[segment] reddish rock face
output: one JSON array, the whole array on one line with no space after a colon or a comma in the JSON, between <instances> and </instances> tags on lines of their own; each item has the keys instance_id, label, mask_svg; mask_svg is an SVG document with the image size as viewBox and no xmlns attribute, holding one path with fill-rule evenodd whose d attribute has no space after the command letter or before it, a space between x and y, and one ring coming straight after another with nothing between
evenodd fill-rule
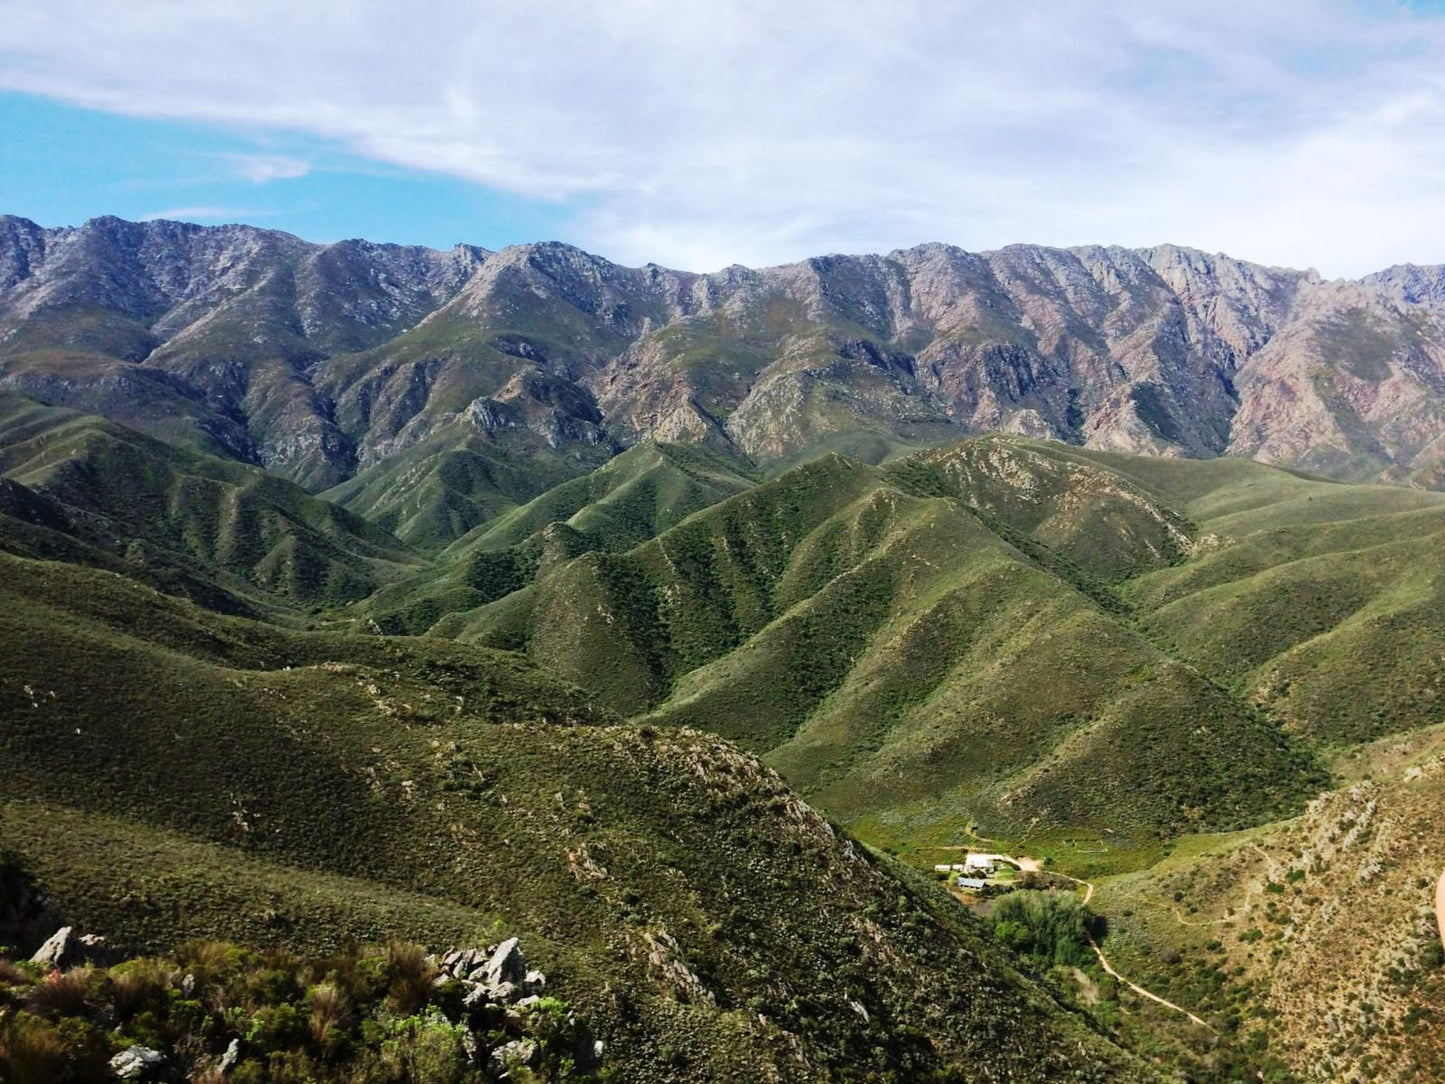
<instances>
[{"instance_id":1,"label":"reddish rock face","mask_svg":"<svg viewBox=\"0 0 1445 1084\"><path fill-rule=\"evenodd\" d=\"M857 449L950 442L970 432L1001 430L1121 451L1194 456L1245 455L1343 477L1438 485L1445 459L1445 270L1405 266L1347 283L1179 248L1013 246L979 255L935 243L883 256L829 256L760 271L737 267L707 275L618 266L560 243L444 252L355 241L320 247L271 230L98 219L78 228L49 230L9 217L0 221L0 384L268 468L318 490L366 471L372 493L393 469L415 484L419 469L446 491L458 456L526 456L538 471L496 482L505 501L593 467L625 445L648 437L731 447L760 462L795 459L822 447Z\"/></svg>"}]
</instances>

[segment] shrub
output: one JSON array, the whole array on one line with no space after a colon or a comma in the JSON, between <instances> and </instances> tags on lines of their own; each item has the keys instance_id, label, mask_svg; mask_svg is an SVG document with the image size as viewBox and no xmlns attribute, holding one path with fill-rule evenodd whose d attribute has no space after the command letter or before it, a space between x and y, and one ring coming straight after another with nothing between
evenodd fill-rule
<instances>
[{"instance_id":1,"label":"shrub","mask_svg":"<svg viewBox=\"0 0 1445 1084\"><path fill-rule=\"evenodd\" d=\"M120 1019L127 1020L146 1012L164 1012L168 999L168 992L172 972L157 960L143 958L125 962L112 969L113 990L112 995L115 1011Z\"/></svg>"},{"instance_id":2,"label":"shrub","mask_svg":"<svg viewBox=\"0 0 1445 1084\"><path fill-rule=\"evenodd\" d=\"M436 970L428 961L425 949L413 943L392 940L387 947L387 959L389 979L388 996L390 1007L398 1016L412 1016L429 1001Z\"/></svg>"},{"instance_id":3,"label":"shrub","mask_svg":"<svg viewBox=\"0 0 1445 1084\"><path fill-rule=\"evenodd\" d=\"M312 1037L319 1043L328 1042L329 1034L337 1030L349 1028L352 1018L351 1006L345 993L332 983L323 983L310 990L310 1013L309 1026Z\"/></svg>"},{"instance_id":4,"label":"shrub","mask_svg":"<svg viewBox=\"0 0 1445 1084\"><path fill-rule=\"evenodd\" d=\"M179 972L194 975L197 990L203 990L240 971L251 956L237 946L222 942L204 940L188 942L180 946L177 952L177 964Z\"/></svg>"},{"instance_id":5,"label":"shrub","mask_svg":"<svg viewBox=\"0 0 1445 1084\"><path fill-rule=\"evenodd\" d=\"M433 1084L461 1084L472 1076L462 1039L464 1029L450 1024L441 1016L433 1014L425 1017L410 1016L396 1021L391 1029L392 1035L382 1043L380 1060L389 1080Z\"/></svg>"},{"instance_id":6,"label":"shrub","mask_svg":"<svg viewBox=\"0 0 1445 1084\"><path fill-rule=\"evenodd\" d=\"M0 1027L0 1079L17 1082L59 1082L70 1078L71 1063L68 1046L50 1024L28 1013L21 1012Z\"/></svg>"},{"instance_id":7,"label":"shrub","mask_svg":"<svg viewBox=\"0 0 1445 1084\"><path fill-rule=\"evenodd\" d=\"M80 1015L86 1010L86 1005L96 981L98 973L87 967L80 967L64 972L52 971L35 983L26 993L25 1002L33 1013L51 1018Z\"/></svg>"},{"instance_id":8,"label":"shrub","mask_svg":"<svg viewBox=\"0 0 1445 1084\"><path fill-rule=\"evenodd\" d=\"M1085 963L1092 957L1090 938L1096 924L1096 917L1072 893L1017 891L998 899L988 917L996 936L1011 948L1052 964L1075 966Z\"/></svg>"}]
</instances>

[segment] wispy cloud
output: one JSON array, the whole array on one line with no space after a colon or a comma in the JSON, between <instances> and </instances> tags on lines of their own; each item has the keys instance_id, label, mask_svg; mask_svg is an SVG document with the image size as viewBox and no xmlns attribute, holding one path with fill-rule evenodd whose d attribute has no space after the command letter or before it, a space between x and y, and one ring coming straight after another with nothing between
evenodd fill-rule
<instances>
[{"instance_id":1,"label":"wispy cloud","mask_svg":"<svg viewBox=\"0 0 1445 1084\"><path fill-rule=\"evenodd\" d=\"M193 221L206 222L241 222L275 215L274 211L261 209L237 207L197 206L180 206L140 215L142 221L159 220Z\"/></svg>"},{"instance_id":2,"label":"wispy cloud","mask_svg":"<svg viewBox=\"0 0 1445 1084\"><path fill-rule=\"evenodd\" d=\"M939 4L923 0L695 0L614 0L606 4L497 0L482 7L458 0L400 6L381 0L310 4L263 0L244 5L140 0L105 12L86 0L9 0L0 30L0 84L102 109L309 133L381 162L454 175L572 209L572 240L621 259L703 267L782 260L825 250L876 250L933 238L983 249L1012 241L1153 243L1167 239L1335 273L1356 273L1400 259L1445 260L1445 19L1408 6L1345 0L1217 0ZM304 160L261 156L248 176L261 181L296 175Z\"/></svg>"},{"instance_id":3,"label":"wispy cloud","mask_svg":"<svg viewBox=\"0 0 1445 1084\"><path fill-rule=\"evenodd\" d=\"M278 180L302 178L311 172L311 163L305 160L289 156L266 154L237 154L223 155L228 165L241 177L254 183L262 184Z\"/></svg>"}]
</instances>

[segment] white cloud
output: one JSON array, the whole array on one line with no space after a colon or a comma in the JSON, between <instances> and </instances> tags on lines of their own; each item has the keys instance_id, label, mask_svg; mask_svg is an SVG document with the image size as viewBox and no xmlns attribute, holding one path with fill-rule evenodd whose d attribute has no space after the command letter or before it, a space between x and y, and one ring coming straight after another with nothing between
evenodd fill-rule
<instances>
[{"instance_id":1,"label":"white cloud","mask_svg":"<svg viewBox=\"0 0 1445 1084\"><path fill-rule=\"evenodd\" d=\"M146 0L108 7L83 0L0 0L0 85L127 113L296 130L337 141L375 160L462 177L573 209L572 241L624 260L703 268L791 259L816 252L877 250L934 238L983 249L1012 241L1150 243L1168 240L1351 275L1397 260L1445 260L1445 21L1401 6L1330 0L1216 0L1022 3L824 0L617 0L593 4L511 0L434 3ZM282 157L255 164L253 180L277 179L307 163Z\"/></svg>"},{"instance_id":2,"label":"white cloud","mask_svg":"<svg viewBox=\"0 0 1445 1084\"><path fill-rule=\"evenodd\" d=\"M311 171L310 163L301 159L280 155L258 154L228 154L223 156L232 169L240 176L254 183L261 184L277 180L302 178Z\"/></svg>"}]
</instances>

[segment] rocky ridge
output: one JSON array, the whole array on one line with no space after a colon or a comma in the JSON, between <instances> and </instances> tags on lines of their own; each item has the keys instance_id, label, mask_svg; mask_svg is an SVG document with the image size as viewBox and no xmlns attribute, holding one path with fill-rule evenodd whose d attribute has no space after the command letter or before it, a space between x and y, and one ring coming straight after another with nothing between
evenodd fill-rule
<instances>
[{"instance_id":1,"label":"rocky ridge","mask_svg":"<svg viewBox=\"0 0 1445 1084\"><path fill-rule=\"evenodd\" d=\"M270 1021L291 1008L285 1001L259 1005L254 1015L228 1007L239 988L225 973L228 965L254 968L260 962L229 946L191 947L187 960L140 959L125 961L102 938L63 926L22 966L0 957L0 1072L17 1072L16 1080L41 1079L48 1070L62 1071L66 1078L146 1081L251 1079L278 1054L293 1065L308 1054L308 1044L295 1029L277 1028ZM394 944L386 949L386 966L394 973L387 1007L353 1037L340 1038L355 1027L358 1007L339 987L338 971L299 997L311 1010L311 1033L336 1072L377 1057L369 1049L383 1032L430 1031L434 1050L414 1053L410 1059L415 1080L446 1070L447 1078L499 1082L536 1079L567 1080L594 1079L605 1050L563 1001L540 997L547 976L528 967L516 937L483 948L457 949L440 956L418 957L411 946ZM156 985L170 1004L168 1012L137 1013L138 989L145 981ZM284 997L278 959L271 961L269 998ZM314 962L284 961L303 972L336 965L335 959ZM56 1042L35 1044L35 1032L54 1026ZM100 1027L109 1030L108 1043L82 1037ZM403 1005L414 1010L410 1021L397 1018ZM415 987L398 997L398 979ZM16 1013L4 1010L9 1001L16 1002Z\"/></svg>"},{"instance_id":2,"label":"rocky ridge","mask_svg":"<svg viewBox=\"0 0 1445 1084\"><path fill-rule=\"evenodd\" d=\"M643 439L712 443L762 464L787 462L829 447L880 458L894 448L950 442L969 432L1005 431L1115 451L1188 456L1243 455L1347 478L1439 485L1445 473L1445 275L1440 268L1400 266L1351 282L1165 245L1152 248L1012 246L981 254L933 243L880 256L825 256L782 267L691 274L658 267L624 268L560 243L444 252L350 241L322 246L259 228L95 219L78 228L43 229L21 218L0 218L0 386L123 421L162 437L246 460L333 495L407 537L450 538Z\"/></svg>"}]
</instances>

